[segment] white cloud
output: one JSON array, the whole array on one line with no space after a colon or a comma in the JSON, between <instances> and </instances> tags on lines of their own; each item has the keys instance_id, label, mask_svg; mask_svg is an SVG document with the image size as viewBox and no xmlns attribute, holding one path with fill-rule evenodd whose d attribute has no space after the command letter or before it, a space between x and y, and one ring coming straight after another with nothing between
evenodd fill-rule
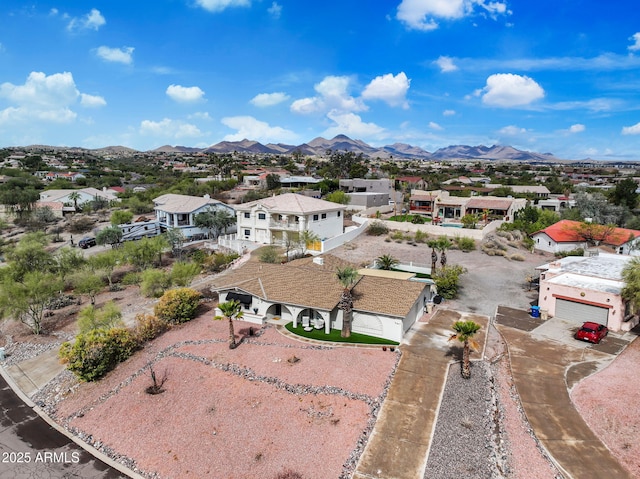
<instances>
[{"instance_id":1,"label":"white cloud","mask_svg":"<svg viewBox=\"0 0 640 479\"><path fill-rule=\"evenodd\" d=\"M102 26L106 24L106 20L99 10L93 8L89 13L84 16L80 18L72 18L66 28L71 31L82 30L93 30L97 31ZM57 9L52 9L51 12L53 14L57 14Z\"/></svg>"},{"instance_id":2,"label":"white cloud","mask_svg":"<svg viewBox=\"0 0 640 479\"><path fill-rule=\"evenodd\" d=\"M262 93L257 95L249 101L250 103L258 107L267 107L276 105L288 100L290 97L286 94L282 92L276 92L272 93Z\"/></svg>"},{"instance_id":3,"label":"white cloud","mask_svg":"<svg viewBox=\"0 0 640 479\"><path fill-rule=\"evenodd\" d=\"M483 92L482 99L483 103L490 106L494 106L506 108L524 106L531 104L531 103L544 97L545 93L542 87L530 77L513 74L494 74L487 78L486 85L479 93Z\"/></svg>"},{"instance_id":4,"label":"white cloud","mask_svg":"<svg viewBox=\"0 0 640 479\"><path fill-rule=\"evenodd\" d=\"M569 127L568 132L573 134L574 133L579 133L585 131L586 128L585 125L581 124L574 124Z\"/></svg>"},{"instance_id":5,"label":"white cloud","mask_svg":"<svg viewBox=\"0 0 640 479\"><path fill-rule=\"evenodd\" d=\"M528 131L524 128L518 127L514 125L510 125L502 128L498 131L499 134L505 136L516 136L521 135L526 133Z\"/></svg>"},{"instance_id":6,"label":"white cloud","mask_svg":"<svg viewBox=\"0 0 640 479\"><path fill-rule=\"evenodd\" d=\"M133 47L112 48L105 46L99 46L96 51L97 55L104 60L110 62L114 62L126 64L130 64L134 61L132 56L134 49Z\"/></svg>"},{"instance_id":7,"label":"white cloud","mask_svg":"<svg viewBox=\"0 0 640 479\"><path fill-rule=\"evenodd\" d=\"M76 119L77 115L71 108L79 101L84 106L98 107L107 104L102 97L80 93L75 84L72 74L68 72L52 74L48 76L42 72L31 72L23 85L17 85L7 82L0 84L0 98L6 99L10 106L0 112L0 123L5 123L32 121L43 121L49 123L68 123Z\"/></svg>"},{"instance_id":8,"label":"white cloud","mask_svg":"<svg viewBox=\"0 0 640 479\"><path fill-rule=\"evenodd\" d=\"M348 92L350 81L349 77L343 76L327 76L319 83L313 87L319 95L294 101L290 107L292 112L304 114L334 110L345 112L368 110L362 101L351 96Z\"/></svg>"},{"instance_id":9,"label":"white cloud","mask_svg":"<svg viewBox=\"0 0 640 479\"><path fill-rule=\"evenodd\" d=\"M447 109L448 110L444 110L442 114L444 115L442 116L453 116L457 113L456 112L455 110Z\"/></svg>"},{"instance_id":10,"label":"white cloud","mask_svg":"<svg viewBox=\"0 0 640 479\"><path fill-rule=\"evenodd\" d=\"M188 118L193 119L209 121L213 120L212 119L208 112L196 112L188 116Z\"/></svg>"},{"instance_id":11,"label":"white cloud","mask_svg":"<svg viewBox=\"0 0 640 479\"><path fill-rule=\"evenodd\" d=\"M640 133L640 123L636 123L635 125L623 127L621 133L624 135L639 135Z\"/></svg>"},{"instance_id":12,"label":"white cloud","mask_svg":"<svg viewBox=\"0 0 640 479\"><path fill-rule=\"evenodd\" d=\"M628 39L634 42L633 43L632 45L628 46L628 50L634 52L632 51L636 51L640 50L640 32L637 32Z\"/></svg>"},{"instance_id":13,"label":"white cloud","mask_svg":"<svg viewBox=\"0 0 640 479\"><path fill-rule=\"evenodd\" d=\"M176 85L172 84L167 88L166 93L170 98L177 102L184 103L193 103L202 100L205 93L203 90L196 86L190 87L185 87L180 85Z\"/></svg>"},{"instance_id":14,"label":"white cloud","mask_svg":"<svg viewBox=\"0 0 640 479\"><path fill-rule=\"evenodd\" d=\"M270 15L275 19L279 19L281 15L282 10L282 6L278 4L278 3L274 1L271 6L267 10Z\"/></svg>"},{"instance_id":15,"label":"white cloud","mask_svg":"<svg viewBox=\"0 0 640 479\"><path fill-rule=\"evenodd\" d=\"M107 104L104 98L100 96L97 96L81 93L80 98L81 105L86 107L93 108L105 106Z\"/></svg>"},{"instance_id":16,"label":"white cloud","mask_svg":"<svg viewBox=\"0 0 640 479\"><path fill-rule=\"evenodd\" d=\"M162 137L170 139L195 138L204 136L197 126L182 121L166 118L158 122L147 120L143 120L140 125L139 131L141 135L148 136Z\"/></svg>"},{"instance_id":17,"label":"white cloud","mask_svg":"<svg viewBox=\"0 0 640 479\"><path fill-rule=\"evenodd\" d=\"M240 141L244 139L249 139L257 141L278 142L294 141L298 139L297 135L292 131L279 127L274 127L265 122L256 119L250 116L236 116L234 117L224 117L221 121L224 125L237 131L224 137L224 141Z\"/></svg>"},{"instance_id":18,"label":"white cloud","mask_svg":"<svg viewBox=\"0 0 640 479\"><path fill-rule=\"evenodd\" d=\"M424 31L430 31L438 28L438 20L457 20L469 15L478 14L485 14L495 19L497 16L511 13L507 10L506 2L497 0L492 1L482 0L402 0L397 9L397 13L396 17L409 28Z\"/></svg>"},{"instance_id":19,"label":"white cloud","mask_svg":"<svg viewBox=\"0 0 640 479\"><path fill-rule=\"evenodd\" d=\"M429 125L428 125L430 129L438 131L442 131L444 128L440 125L438 123L431 121L433 122L429 122Z\"/></svg>"},{"instance_id":20,"label":"white cloud","mask_svg":"<svg viewBox=\"0 0 640 479\"><path fill-rule=\"evenodd\" d=\"M410 86L410 80L403 71L395 76L391 73L376 77L366 86L362 94L363 99L379 99L385 102L391 106L400 106L405 109L410 108L405 97Z\"/></svg>"},{"instance_id":21,"label":"white cloud","mask_svg":"<svg viewBox=\"0 0 640 479\"><path fill-rule=\"evenodd\" d=\"M453 58L446 56L441 56L433 62L439 67L442 73L446 73L451 72L458 70L458 66L454 64Z\"/></svg>"},{"instance_id":22,"label":"white cloud","mask_svg":"<svg viewBox=\"0 0 640 479\"><path fill-rule=\"evenodd\" d=\"M373 123L364 123L359 115L352 113L346 113L334 111L330 111L326 116L337 124L329 128L322 135L328 137L333 137L339 134L344 134L353 138L371 137L383 134L385 129Z\"/></svg>"},{"instance_id":23,"label":"white cloud","mask_svg":"<svg viewBox=\"0 0 640 479\"><path fill-rule=\"evenodd\" d=\"M251 6L251 0L196 0L195 4L206 10L215 13L223 11L228 8L233 7L247 7Z\"/></svg>"}]
</instances>

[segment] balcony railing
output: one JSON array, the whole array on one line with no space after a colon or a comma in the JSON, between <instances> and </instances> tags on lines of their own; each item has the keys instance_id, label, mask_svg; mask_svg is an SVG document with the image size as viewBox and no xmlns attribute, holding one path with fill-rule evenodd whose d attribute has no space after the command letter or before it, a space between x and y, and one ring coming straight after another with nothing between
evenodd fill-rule
<instances>
[{"instance_id":1,"label":"balcony railing","mask_svg":"<svg viewBox=\"0 0 640 479\"><path fill-rule=\"evenodd\" d=\"M269 228L273 230L284 230L295 231L299 229L299 223L297 222L275 221L270 221L269 224Z\"/></svg>"}]
</instances>

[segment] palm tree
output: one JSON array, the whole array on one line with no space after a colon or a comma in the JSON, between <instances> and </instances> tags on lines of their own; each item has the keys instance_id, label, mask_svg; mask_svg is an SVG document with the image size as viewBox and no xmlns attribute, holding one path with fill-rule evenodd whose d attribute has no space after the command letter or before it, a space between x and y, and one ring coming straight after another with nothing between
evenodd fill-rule
<instances>
[{"instance_id":1,"label":"palm tree","mask_svg":"<svg viewBox=\"0 0 640 479\"><path fill-rule=\"evenodd\" d=\"M624 286L621 292L621 297L629 303L629 313L638 313L640 310L640 257L634 257L624 268L622 272L622 278L624 281Z\"/></svg>"},{"instance_id":2,"label":"palm tree","mask_svg":"<svg viewBox=\"0 0 640 479\"><path fill-rule=\"evenodd\" d=\"M356 284L358 277L357 270L348 266L343 268L338 268L336 274L339 281L344 289L342 293L338 308L343 311L343 324L341 333L341 337L347 338L350 337L351 331L353 304L353 298L351 292L352 287Z\"/></svg>"},{"instance_id":3,"label":"palm tree","mask_svg":"<svg viewBox=\"0 0 640 479\"><path fill-rule=\"evenodd\" d=\"M75 210L77 213L78 207L78 201L81 197L81 196L76 190L68 195L69 200L73 201Z\"/></svg>"},{"instance_id":4,"label":"palm tree","mask_svg":"<svg viewBox=\"0 0 640 479\"><path fill-rule=\"evenodd\" d=\"M470 348L477 350L479 346L477 342L472 337L480 330L481 326L473 321L458 321L453 324L452 329L456 332L450 336L449 341L457 339L459 341L463 343L463 350L462 375L463 379L469 379L471 375L470 366Z\"/></svg>"},{"instance_id":5,"label":"palm tree","mask_svg":"<svg viewBox=\"0 0 640 479\"><path fill-rule=\"evenodd\" d=\"M219 304L218 307L224 316L215 316L214 319L218 320L227 318L229 322L229 349L234 349L238 346L235 340L235 336L233 322L234 319L240 319L243 317L243 313L241 309L241 303L237 300L232 300Z\"/></svg>"},{"instance_id":6,"label":"palm tree","mask_svg":"<svg viewBox=\"0 0 640 479\"><path fill-rule=\"evenodd\" d=\"M389 254L385 254L377 258L375 261L376 266L380 269L385 270L390 270L399 264L398 260Z\"/></svg>"}]
</instances>

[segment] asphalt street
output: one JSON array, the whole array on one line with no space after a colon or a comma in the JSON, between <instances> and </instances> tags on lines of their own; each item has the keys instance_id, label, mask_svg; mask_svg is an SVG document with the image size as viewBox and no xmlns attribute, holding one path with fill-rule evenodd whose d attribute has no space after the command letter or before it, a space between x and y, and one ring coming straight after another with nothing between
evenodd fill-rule
<instances>
[{"instance_id":1,"label":"asphalt street","mask_svg":"<svg viewBox=\"0 0 640 479\"><path fill-rule=\"evenodd\" d=\"M128 477L91 455L64 435L52 427L17 396L0 375L0 479L31 478L63 479L71 478L94 479L115 479Z\"/></svg>"}]
</instances>

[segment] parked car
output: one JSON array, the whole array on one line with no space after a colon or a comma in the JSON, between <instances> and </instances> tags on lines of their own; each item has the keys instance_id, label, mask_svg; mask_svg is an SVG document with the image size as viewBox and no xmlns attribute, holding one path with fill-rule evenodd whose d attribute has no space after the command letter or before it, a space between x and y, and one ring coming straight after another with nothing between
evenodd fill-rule
<instances>
[{"instance_id":1,"label":"parked car","mask_svg":"<svg viewBox=\"0 0 640 479\"><path fill-rule=\"evenodd\" d=\"M594 344L598 344L608 333L608 328L604 325L592 322L585 322L579 330L575 334L575 339L593 343Z\"/></svg>"},{"instance_id":2,"label":"parked car","mask_svg":"<svg viewBox=\"0 0 640 479\"><path fill-rule=\"evenodd\" d=\"M83 249L86 249L97 245L95 237L84 237L78 242L78 246Z\"/></svg>"}]
</instances>

